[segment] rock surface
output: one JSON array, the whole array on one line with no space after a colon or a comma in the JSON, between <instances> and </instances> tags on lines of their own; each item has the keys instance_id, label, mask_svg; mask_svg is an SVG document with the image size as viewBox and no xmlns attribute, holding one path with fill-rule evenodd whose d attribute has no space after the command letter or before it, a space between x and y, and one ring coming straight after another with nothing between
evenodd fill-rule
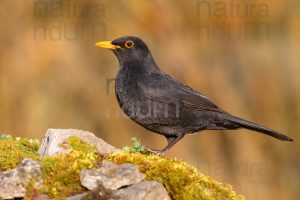
<instances>
[{"instance_id":1,"label":"rock surface","mask_svg":"<svg viewBox=\"0 0 300 200\"><path fill-rule=\"evenodd\" d=\"M170 200L170 198L166 190L162 184L155 181L142 181L138 183L122 189L118 190L114 193L115 195L120 197L120 199L125 200L155 200L153 199L162 200Z\"/></svg>"},{"instance_id":2,"label":"rock surface","mask_svg":"<svg viewBox=\"0 0 300 200\"><path fill-rule=\"evenodd\" d=\"M83 140L84 141L96 147L97 151L101 155L114 152L118 150L117 148L107 143L103 140L100 138L96 137L93 133L86 131L71 129L48 129L48 130L43 140L38 152L42 156L49 156L61 153L67 153L71 151L71 149L67 149L62 146L61 144L65 141L71 136L76 136Z\"/></svg>"},{"instance_id":3,"label":"rock surface","mask_svg":"<svg viewBox=\"0 0 300 200\"><path fill-rule=\"evenodd\" d=\"M137 183L141 181L145 178L145 174L141 173L136 165L130 164L126 164L118 165L111 162L103 162L100 168L98 169L91 169L89 170L85 169L80 172L80 176L81 184L85 187L90 190L93 190L97 188L99 184L103 185L106 189L116 190L122 187L130 185Z\"/></svg>"},{"instance_id":4,"label":"rock surface","mask_svg":"<svg viewBox=\"0 0 300 200\"><path fill-rule=\"evenodd\" d=\"M7 171L5 171L0 173L0 199L10 199L23 197L25 194L25 187L29 180L33 177L39 176L41 173L40 166L36 161L29 159L25 158L15 169Z\"/></svg>"}]
</instances>

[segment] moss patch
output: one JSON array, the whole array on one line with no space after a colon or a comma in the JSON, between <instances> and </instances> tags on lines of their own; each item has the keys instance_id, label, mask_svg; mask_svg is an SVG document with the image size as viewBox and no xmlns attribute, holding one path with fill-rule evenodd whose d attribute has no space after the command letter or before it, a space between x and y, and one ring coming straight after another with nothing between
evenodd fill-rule
<instances>
[{"instance_id":1,"label":"moss patch","mask_svg":"<svg viewBox=\"0 0 300 200\"><path fill-rule=\"evenodd\" d=\"M39 147L39 141L37 140L28 139L24 138L14 138L9 135L0 135L0 171L9 170L14 168L25 158L30 158L34 160L38 160L39 156L37 152Z\"/></svg>"},{"instance_id":2,"label":"moss patch","mask_svg":"<svg viewBox=\"0 0 300 200\"><path fill-rule=\"evenodd\" d=\"M98 162L100 158L97 152L96 148L84 142L77 137L73 136L68 138L67 142L73 149L70 153L66 154L58 154L60 155L46 157L41 160L41 165L43 184L41 188L38 188L39 191L48 195L53 198L59 199L70 195L86 191L86 189L81 186L79 172L80 174L81 169L89 169L99 167Z\"/></svg>"},{"instance_id":3,"label":"moss patch","mask_svg":"<svg viewBox=\"0 0 300 200\"><path fill-rule=\"evenodd\" d=\"M84 153L93 153L98 155L97 153L97 149L95 147L88 144L79 138L75 136L70 136L67 141L67 143L71 146L73 150L80 151Z\"/></svg>"},{"instance_id":4,"label":"moss patch","mask_svg":"<svg viewBox=\"0 0 300 200\"><path fill-rule=\"evenodd\" d=\"M163 184L166 188L169 194L173 199L184 200L188 200L197 199L206 200L219 199L238 200L245 199L244 197L238 195L227 186L214 180L209 177L204 175L197 171L197 169L189 165L185 162L176 158L170 160L170 159L165 158L158 155L144 155L138 152L134 153L130 152L124 152L124 151L108 155L105 159L114 162L118 164L129 163L135 164L139 166L140 171L146 174L146 180L155 180Z\"/></svg>"}]
</instances>

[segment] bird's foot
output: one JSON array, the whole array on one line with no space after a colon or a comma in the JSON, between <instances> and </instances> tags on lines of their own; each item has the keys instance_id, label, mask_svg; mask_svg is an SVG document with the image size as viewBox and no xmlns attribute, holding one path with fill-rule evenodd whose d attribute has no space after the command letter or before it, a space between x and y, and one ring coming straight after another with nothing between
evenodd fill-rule
<instances>
[{"instance_id":1,"label":"bird's foot","mask_svg":"<svg viewBox=\"0 0 300 200\"><path fill-rule=\"evenodd\" d=\"M143 148L148 151L152 153L157 154L163 155L167 152L166 151L162 150L156 150L146 146L142 145Z\"/></svg>"}]
</instances>

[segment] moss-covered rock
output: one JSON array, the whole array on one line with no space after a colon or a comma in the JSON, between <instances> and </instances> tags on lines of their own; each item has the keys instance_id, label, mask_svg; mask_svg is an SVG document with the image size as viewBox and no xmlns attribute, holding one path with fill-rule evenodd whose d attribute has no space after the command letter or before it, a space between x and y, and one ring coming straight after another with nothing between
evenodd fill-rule
<instances>
[{"instance_id":1,"label":"moss-covered rock","mask_svg":"<svg viewBox=\"0 0 300 200\"><path fill-rule=\"evenodd\" d=\"M130 163L138 165L141 172L146 173L146 180L154 180L163 184L166 188L169 194L173 199L184 200L198 199L205 200L213 200L218 199L238 200L245 199L242 195L238 195L233 191L229 185L225 185L216 181L209 177L202 174L195 168L191 166L184 161L176 158L172 159L168 159L159 155L151 154L145 150L137 139L133 137L132 142L132 146L123 148L123 151L107 155L105 159L117 163L117 164Z\"/></svg>"},{"instance_id":2,"label":"moss-covered rock","mask_svg":"<svg viewBox=\"0 0 300 200\"><path fill-rule=\"evenodd\" d=\"M54 156L48 156L41 159L41 163L42 177L43 183L40 187L35 189L53 198L59 199L70 195L75 194L82 192L87 190L81 186L79 174L82 169L89 169L99 167L98 163L100 158L97 152L96 148L84 142L80 139L74 136L70 136L64 145L68 148L71 147L72 151L66 154L61 154Z\"/></svg>"},{"instance_id":3,"label":"moss-covered rock","mask_svg":"<svg viewBox=\"0 0 300 200\"><path fill-rule=\"evenodd\" d=\"M176 158L172 159L168 159L162 156L148 153L140 144L136 138L132 140L133 145L115 153L108 154L103 158L97 153L97 149L93 146L74 136L69 137L61 146L71 150L69 153L43 157L41 158L37 153L39 145L39 141L20 138L13 138L3 134L0 138L0 170L6 170L14 168L21 162L23 158L30 158L38 161L41 167L42 175L31 180L27 188L27 197L29 198L39 194L45 194L51 198L62 199L68 196L86 191L84 187L81 186L79 173L83 169L99 168L103 159L114 162L118 164L129 163L135 164L139 166L140 171L146 175L146 180L153 180L162 183L172 198L181 200L200 199L207 200L216 199L237 200L244 199L244 197L236 194L230 187L216 181L202 174L195 168L191 166L184 161Z\"/></svg>"},{"instance_id":4,"label":"moss-covered rock","mask_svg":"<svg viewBox=\"0 0 300 200\"><path fill-rule=\"evenodd\" d=\"M135 164L139 166L140 171L146 174L147 180L154 180L159 182L163 184L166 188L168 192L173 199L183 200L200 199L204 200L221 199L226 199L237 200L244 199L244 197L238 195L227 186L214 180L209 177L202 174L195 168L189 165L184 161L180 160L176 158L170 160L164 157L157 155L144 155L138 152L134 153L128 152L118 152L107 156L106 159L114 162L118 164L129 163Z\"/></svg>"}]
</instances>

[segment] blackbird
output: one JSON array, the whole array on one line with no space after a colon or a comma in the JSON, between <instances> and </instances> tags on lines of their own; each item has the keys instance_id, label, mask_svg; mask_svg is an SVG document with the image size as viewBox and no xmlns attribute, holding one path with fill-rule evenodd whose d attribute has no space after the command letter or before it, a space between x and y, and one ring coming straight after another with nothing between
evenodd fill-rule
<instances>
[{"instance_id":1,"label":"blackbird","mask_svg":"<svg viewBox=\"0 0 300 200\"><path fill-rule=\"evenodd\" d=\"M156 150L146 147L151 152L163 154L167 152L170 148L187 134L192 134L204 130L229 130L244 128L262 133L284 141L293 141L292 139L280 133L252 122L234 116L226 112L217 106L204 95L188 86L181 83L159 69L152 56L146 44L139 38L131 36L125 36L111 41L104 41L96 43L96 46L112 50L118 59L120 66L116 79L115 86L115 91L118 102L122 110L127 116L140 125L149 130L162 135L166 137L168 144L161 150Z\"/></svg>"}]
</instances>

